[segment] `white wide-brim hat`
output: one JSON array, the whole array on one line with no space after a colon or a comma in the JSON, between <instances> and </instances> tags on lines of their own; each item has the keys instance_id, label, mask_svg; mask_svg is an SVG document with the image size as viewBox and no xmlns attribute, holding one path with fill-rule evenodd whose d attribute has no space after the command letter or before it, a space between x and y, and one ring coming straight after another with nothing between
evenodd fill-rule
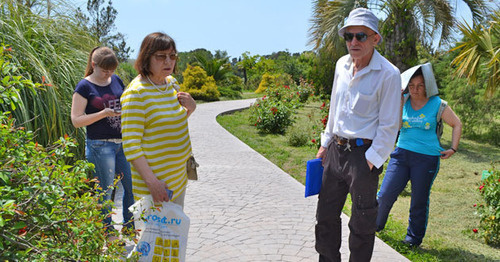
<instances>
[{"instance_id":1,"label":"white wide-brim hat","mask_svg":"<svg viewBox=\"0 0 500 262\"><path fill-rule=\"evenodd\" d=\"M357 8L352 10L349 15L345 24L338 32L339 36L343 37L345 31L347 27L354 26L364 26L372 30L380 36L380 39L378 43L382 42L382 37L378 30L378 19L369 9L363 8Z\"/></svg>"}]
</instances>

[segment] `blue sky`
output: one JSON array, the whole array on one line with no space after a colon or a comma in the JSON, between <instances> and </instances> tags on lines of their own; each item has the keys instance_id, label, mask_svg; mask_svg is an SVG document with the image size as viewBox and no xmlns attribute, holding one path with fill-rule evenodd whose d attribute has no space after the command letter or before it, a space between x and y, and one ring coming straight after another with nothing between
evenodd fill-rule
<instances>
[{"instance_id":1,"label":"blue sky","mask_svg":"<svg viewBox=\"0 0 500 262\"><path fill-rule=\"evenodd\" d=\"M224 50L232 57L237 57L247 50L252 55L266 55L275 52L287 50L292 53L311 50L312 46L308 45L310 22L312 14L312 0L306 0L146 0L113 0L113 7L119 12L115 22L118 32L125 34L128 45L134 50L131 55L131 59L136 57L142 40L148 33L159 31L167 33L175 40L179 51L189 51L199 48L204 48L211 51ZM461 1L456 1L459 10L467 10L463 15L470 22L470 14ZM86 0L75 0L82 10L86 10Z\"/></svg>"},{"instance_id":2,"label":"blue sky","mask_svg":"<svg viewBox=\"0 0 500 262\"><path fill-rule=\"evenodd\" d=\"M300 52L312 49L307 45L312 9L312 1L308 0L170 0L113 0L113 7L119 12L116 21L117 31L125 34L128 45L135 50L130 57L135 58L139 49L142 39L151 32L162 31L168 34L175 40L179 51L188 51L200 48L204 48L211 51L224 50L232 57L237 57L247 50L253 55L264 55L279 51ZM80 0L82 10L86 10L86 1Z\"/></svg>"}]
</instances>

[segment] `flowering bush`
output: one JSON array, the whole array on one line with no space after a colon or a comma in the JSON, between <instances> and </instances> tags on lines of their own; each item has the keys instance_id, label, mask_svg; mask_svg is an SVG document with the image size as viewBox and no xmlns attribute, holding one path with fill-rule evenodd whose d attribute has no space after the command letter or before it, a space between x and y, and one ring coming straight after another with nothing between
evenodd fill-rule
<instances>
[{"instance_id":1,"label":"flowering bush","mask_svg":"<svg viewBox=\"0 0 500 262\"><path fill-rule=\"evenodd\" d=\"M300 78L300 83L297 87L297 89L300 103L306 103L310 96L312 96L314 92L314 86L306 81L302 78Z\"/></svg>"},{"instance_id":2,"label":"flowering bush","mask_svg":"<svg viewBox=\"0 0 500 262\"><path fill-rule=\"evenodd\" d=\"M93 167L88 162L79 160L70 165L67 160L73 155L68 150L76 144L68 137L62 138L51 147L45 148L33 141L33 133L24 131L23 127L14 127L14 119L9 119L4 115L0 115L0 242L0 260L24 261L101 260L118 261L124 249L118 246L118 242L111 243L104 251L105 235L102 220L104 218L97 203L100 196L95 193L94 182L87 178L88 171Z\"/></svg>"},{"instance_id":3,"label":"flowering bush","mask_svg":"<svg viewBox=\"0 0 500 262\"><path fill-rule=\"evenodd\" d=\"M74 161L70 149L76 146L73 139L66 136L46 148L36 142L34 134L21 126L17 126L10 113L5 110L0 116L0 261L119 261L125 249L116 242L110 243L104 250L105 234L102 221L104 217L100 210L102 206L96 204L101 196L96 193L95 183L86 177L93 166L85 161ZM19 90L28 88L33 90L47 85L43 79L40 85L22 77L17 66L3 58L10 58L1 50L10 51L0 46L0 75L2 80L0 88L0 106L9 108L13 111L18 110ZM103 205L110 205L109 201Z\"/></svg>"},{"instance_id":4,"label":"flowering bush","mask_svg":"<svg viewBox=\"0 0 500 262\"><path fill-rule=\"evenodd\" d=\"M481 196L484 202L476 205L477 210L476 212L480 218L480 230L474 231L479 233L484 239L487 244L497 247L500 247L500 172L493 167L489 172L490 174L487 178L483 180L478 189Z\"/></svg>"},{"instance_id":5,"label":"flowering bush","mask_svg":"<svg viewBox=\"0 0 500 262\"><path fill-rule=\"evenodd\" d=\"M258 89L254 92L257 93L264 93L268 91L268 89L272 89L276 87L285 86L289 86L293 84L294 82L290 75L286 74L276 74L264 73L260 82Z\"/></svg>"},{"instance_id":6,"label":"flowering bush","mask_svg":"<svg viewBox=\"0 0 500 262\"><path fill-rule=\"evenodd\" d=\"M313 131L313 136L310 141L312 146L319 148L321 144L321 134L324 130L326 126L328 120L329 114L329 107L328 102L323 102L321 106L320 107L320 115L319 119L314 115L310 115L308 116L309 118L313 123L312 127Z\"/></svg>"},{"instance_id":7,"label":"flowering bush","mask_svg":"<svg viewBox=\"0 0 500 262\"><path fill-rule=\"evenodd\" d=\"M256 101L250 108L251 115L249 120L256 126L258 130L264 133L283 134L286 130L293 122L292 115L293 109L285 103L281 101L268 98L264 97L261 99Z\"/></svg>"}]
</instances>

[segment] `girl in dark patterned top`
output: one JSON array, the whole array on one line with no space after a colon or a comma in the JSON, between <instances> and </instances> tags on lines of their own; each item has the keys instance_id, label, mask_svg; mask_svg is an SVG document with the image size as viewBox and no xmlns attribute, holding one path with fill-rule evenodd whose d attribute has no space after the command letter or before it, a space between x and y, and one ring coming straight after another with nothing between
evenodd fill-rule
<instances>
[{"instance_id":1,"label":"girl in dark patterned top","mask_svg":"<svg viewBox=\"0 0 500 262\"><path fill-rule=\"evenodd\" d=\"M124 229L133 229L132 213L127 208L133 204L132 186L130 165L125 158L121 138L121 110L120 99L124 89L124 85L122 81L114 72L118 65L118 61L115 54L109 47L95 47L90 54L84 78L77 84L73 97L71 112L71 118L73 125L77 128L85 126L87 131L86 144L86 159L95 165L94 175L98 180L104 194L104 201L111 199L111 187L116 174L120 178L124 189L123 204ZM112 241L117 239L117 233L111 222L111 211L107 209L102 211L107 214L104 224L109 234L108 240Z\"/></svg>"}]
</instances>

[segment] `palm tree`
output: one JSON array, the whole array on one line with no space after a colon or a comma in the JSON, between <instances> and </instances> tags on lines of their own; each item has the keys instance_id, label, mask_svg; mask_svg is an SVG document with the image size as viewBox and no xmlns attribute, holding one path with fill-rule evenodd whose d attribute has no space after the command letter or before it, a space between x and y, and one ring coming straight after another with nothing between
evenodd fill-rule
<instances>
[{"instance_id":1,"label":"palm tree","mask_svg":"<svg viewBox=\"0 0 500 262\"><path fill-rule=\"evenodd\" d=\"M225 79L232 71L231 67L229 63L229 57L213 58L208 58L200 53L195 53L195 57L199 66L205 70L208 76L212 76L217 83Z\"/></svg>"},{"instance_id":2,"label":"palm tree","mask_svg":"<svg viewBox=\"0 0 500 262\"><path fill-rule=\"evenodd\" d=\"M450 51L460 50L460 52L451 63L457 66L456 73L460 76L466 76L470 83L474 83L478 80L478 75L482 68L486 68L488 72L488 80L485 95L492 98L500 82L500 8L492 14L491 20L488 23L488 28L479 23L473 28L467 23L459 23L459 28L464 36L463 41L458 43L458 46Z\"/></svg>"},{"instance_id":3,"label":"palm tree","mask_svg":"<svg viewBox=\"0 0 500 262\"><path fill-rule=\"evenodd\" d=\"M326 48L331 52L338 52L344 50L343 41L337 34L339 28L343 26L345 19L351 10L358 7L365 7L373 10L375 14L384 14L385 18L381 21L380 32L384 38L380 48L382 53L402 71L417 63L418 58L417 47L417 42L428 50L436 40L441 44L449 41L453 29L455 25L454 12L450 2L445 0L391 0L381 1L341 0L337 1L315 0L312 20L313 24L310 30L311 41L317 51L320 48ZM486 7L483 0L463 0L467 5L472 13L473 19L477 22L482 18L481 13Z\"/></svg>"}]
</instances>

